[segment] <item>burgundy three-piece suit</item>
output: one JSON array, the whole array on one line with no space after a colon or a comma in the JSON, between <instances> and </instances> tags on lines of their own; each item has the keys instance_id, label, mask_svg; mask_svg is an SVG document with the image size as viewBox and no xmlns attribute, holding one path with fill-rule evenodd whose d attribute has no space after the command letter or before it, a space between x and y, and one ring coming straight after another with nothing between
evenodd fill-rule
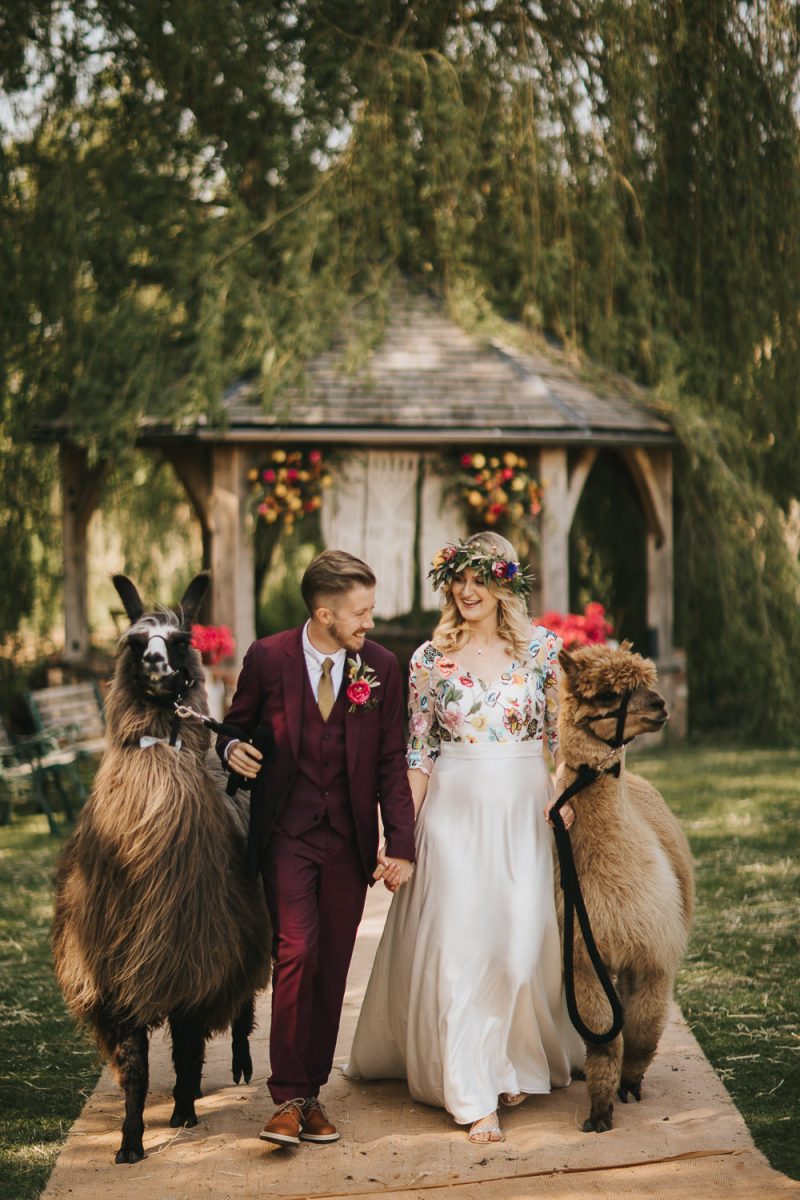
<instances>
[{"instance_id":1,"label":"burgundy three-piece suit","mask_svg":"<svg viewBox=\"0 0 800 1200\"><path fill-rule=\"evenodd\" d=\"M347 664L332 712L323 720L308 677L300 628L255 642L248 650L227 720L249 735L261 724L273 727L278 756L260 770L252 802L261 807L261 868L275 936L269 1086L275 1102L316 1095L331 1071L350 958L378 851L378 805L381 812L389 857L414 860L414 806L406 776L401 675L394 655L368 640L359 655L381 684L370 692L377 705L349 712ZM216 748L222 758L229 739L219 737Z\"/></svg>"}]
</instances>

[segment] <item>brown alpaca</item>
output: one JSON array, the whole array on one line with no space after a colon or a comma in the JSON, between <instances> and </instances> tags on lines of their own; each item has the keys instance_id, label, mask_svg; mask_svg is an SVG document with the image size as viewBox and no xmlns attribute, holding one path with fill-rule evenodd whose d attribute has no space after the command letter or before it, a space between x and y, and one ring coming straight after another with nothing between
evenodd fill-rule
<instances>
[{"instance_id":1,"label":"brown alpaca","mask_svg":"<svg viewBox=\"0 0 800 1200\"><path fill-rule=\"evenodd\" d=\"M137 1162L142 1156L143 1111L148 1082L148 1034L168 1020L176 1075L172 1126L197 1124L193 1101L199 1093L206 1037L233 1024L233 1068L235 1081L252 1076L248 1039L253 1023L253 997L269 981L271 934L261 883L246 879L244 841L236 817L205 765L210 733L198 720L180 723L181 749L148 739L170 739L175 698L207 714L201 659L191 644L191 625L207 585L207 575L193 579L182 601L180 618L166 610L146 616L133 583L119 575L113 579L133 626L125 635L106 703L108 747L96 777L93 791L59 860L52 939L56 976L73 1013L91 1026L101 1049L108 1055L127 1102L118 1162Z\"/></svg>"},{"instance_id":2,"label":"brown alpaca","mask_svg":"<svg viewBox=\"0 0 800 1200\"><path fill-rule=\"evenodd\" d=\"M620 650L597 645L559 652L563 670L559 717L559 733L567 786L574 782L582 763L601 771L599 777L571 800L576 816L570 835L576 868L597 948L623 1004L624 1022L621 1035L603 1046L587 1043L586 1076L592 1108L583 1130L610 1130L615 1092L625 1103L629 1094L640 1100L642 1079L653 1058L667 1019L676 970L686 948L693 907L693 863L685 836L657 790L641 777L627 772L623 744L638 734L661 729L668 715L662 698L655 689L655 664L633 653L625 642ZM611 1008L594 971L580 932L576 927L574 957L577 1009L586 1026L598 1033L611 1028ZM563 896L556 862L556 902L563 931ZM621 728L620 707L626 694L629 698Z\"/></svg>"}]
</instances>

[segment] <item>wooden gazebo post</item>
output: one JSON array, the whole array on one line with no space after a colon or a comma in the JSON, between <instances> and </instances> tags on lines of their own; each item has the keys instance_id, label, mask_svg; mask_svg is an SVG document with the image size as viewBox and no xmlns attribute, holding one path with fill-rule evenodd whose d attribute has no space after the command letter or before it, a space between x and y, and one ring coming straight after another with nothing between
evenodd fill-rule
<instances>
[{"instance_id":1,"label":"wooden gazebo post","mask_svg":"<svg viewBox=\"0 0 800 1200\"><path fill-rule=\"evenodd\" d=\"M236 642L235 661L240 666L245 653L255 637L254 566L251 539L251 522L247 504L247 473L250 461L244 448L230 443L217 443L212 450L211 566L212 576L212 619L215 624L225 624L231 628Z\"/></svg>"}]
</instances>

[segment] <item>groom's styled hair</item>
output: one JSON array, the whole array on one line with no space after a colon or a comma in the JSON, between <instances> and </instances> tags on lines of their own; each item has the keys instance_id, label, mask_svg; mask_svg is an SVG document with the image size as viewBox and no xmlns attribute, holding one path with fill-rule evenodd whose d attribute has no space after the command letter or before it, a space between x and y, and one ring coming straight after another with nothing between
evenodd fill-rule
<instances>
[{"instance_id":1,"label":"groom's styled hair","mask_svg":"<svg viewBox=\"0 0 800 1200\"><path fill-rule=\"evenodd\" d=\"M375 575L366 563L345 551L335 550L326 550L316 556L306 570L301 582L301 594L310 614L313 615L323 597L340 596L357 586L371 587L376 584Z\"/></svg>"}]
</instances>

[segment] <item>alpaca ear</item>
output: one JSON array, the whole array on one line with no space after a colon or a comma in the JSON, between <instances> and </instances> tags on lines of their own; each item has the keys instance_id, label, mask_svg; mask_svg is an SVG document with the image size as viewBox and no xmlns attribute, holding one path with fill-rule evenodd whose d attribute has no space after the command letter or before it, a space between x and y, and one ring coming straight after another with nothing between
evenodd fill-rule
<instances>
[{"instance_id":1,"label":"alpaca ear","mask_svg":"<svg viewBox=\"0 0 800 1200\"><path fill-rule=\"evenodd\" d=\"M620 649L624 651L631 651L633 647L633 642L626 639L620 644Z\"/></svg>"},{"instance_id":2,"label":"alpaca ear","mask_svg":"<svg viewBox=\"0 0 800 1200\"><path fill-rule=\"evenodd\" d=\"M570 684L573 684L579 673L579 668L569 651L563 648L559 651L558 660Z\"/></svg>"},{"instance_id":3,"label":"alpaca ear","mask_svg":"<svg viewBox=\"0 0 800 1200\"><path fill-rule=\"evenodd\" d=\"M114 574L111 581L119 595L131 624L135 624L141 617L145 610L136 587L129 578L120 574Z\"/></svg>"},{"instance_id":4,"label":"alpaca ear","mask_svg":"<svg viewBox=\"0 0 800 1200\"><path fill-rule=\"evenodd\" d=\"M188 628L194 623L201 604L207 590L210 580L210 573L205 571L194 577L187 587L179 607L182 624Z\"/></svg>"}]
</instances>

